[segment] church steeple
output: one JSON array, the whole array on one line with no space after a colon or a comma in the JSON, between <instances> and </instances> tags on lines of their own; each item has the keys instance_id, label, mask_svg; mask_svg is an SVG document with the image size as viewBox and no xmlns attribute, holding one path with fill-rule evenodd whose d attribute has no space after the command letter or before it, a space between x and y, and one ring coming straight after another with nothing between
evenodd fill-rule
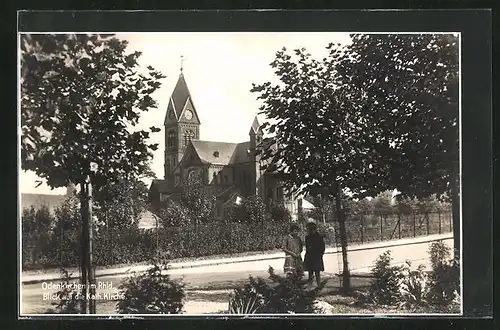
<instances>
[{"instance_id":1,"label":"church steeple","mask_svg":"<svg viewBox=\"0 0 500 330\"><path fill-rule=\"evenodd\" d=\"M198 140L200 135L199 131L200 121L189 90L183 72L183 57L181 57L181 68L178 80L169 100L167 111L164 123L165 129L165 162L164 166L165 172L165 178L168 178L182 158L185 148L190 140Z\"/></svg>"},{"instance_id":2,"label":"church steeple","mask_svg":"<svg viewBox=\"0 0 500 330\"><path fill-rule=\"evenodd\" d=\"M256 115L255 117L251 127L249 134L250 138L250 148L255 149L258 144L262 141L263 135L263 131Z\"/></svg>"}]
</instances>

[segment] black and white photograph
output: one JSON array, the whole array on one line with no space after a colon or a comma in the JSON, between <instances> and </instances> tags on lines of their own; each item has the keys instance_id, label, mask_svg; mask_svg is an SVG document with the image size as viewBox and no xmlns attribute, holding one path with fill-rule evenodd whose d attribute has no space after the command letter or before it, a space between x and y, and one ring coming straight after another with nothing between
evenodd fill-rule
<instances>
[{"instance_id":1,"label":"black and white photograph","mask_svg":"<svg viewBox=\"0 0 500 330\"><path fill-rule=\"evenodd\" d=\"M353 30L349 32L212 32L18 33L19 231L18 235L20 280L19 307L20 316L65 315L243 315L462 315L462 299L461 32L394 32L374 33Z\"/></svg>"}]
</instances>

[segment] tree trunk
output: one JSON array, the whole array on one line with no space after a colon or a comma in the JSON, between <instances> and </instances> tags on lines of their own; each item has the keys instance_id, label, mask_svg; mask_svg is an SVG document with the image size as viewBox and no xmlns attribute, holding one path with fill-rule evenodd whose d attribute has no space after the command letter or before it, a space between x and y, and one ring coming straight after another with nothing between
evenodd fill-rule
<instances>
[{"instance_id":1,"label":"tree trunk","mask_svg":"<svg viewBox=\"0 0 500 330\"><path fill-rule=\"evenodd\" d=\"M82 221L82 256L81 260L82 276L81 280L83 287L83 294L85 299L82 300L82 312L86 314L95 314L96 312L95 300L89 297L91 295L95 295L95 276L92 263L92 238L93 234L92 217L92 204L91 200L92 196L91 186L89 177L87 177L85 181L81 183L81 191L80 198L81 208L80 206Z\"/></svg>"},{"instance_id":2,"label":"tree trunk","mask_svg":"<svg viewBox=\"0 0 500 330\"><path fill-rule=\"evenodd\" d=\"M339 233L341 245L342 257L343 263L342 280L342 290L345 292L350 289L350 275L348 263L347 248L347 235L345 221L345 215L344 211L342 207L342 189L338 181L336 185L335 198L335 202L338 220L339 224Z\"/></svg>"},{"instance_id":3,"label":"tree trunk","mask_svg":"<svg viewBox=\"0 0 500 330\"><path fill-rule=\"evenodd\" d=\"M80 182L80 208L82 224L81 249L81 284L83 288L82 296L85 298L81 300L82 314L89 314L89 305L87 300L89 284L88 279L88 271L89 267L88 262L88 256L89 252L88 247L89 242L88 229L88 218L86 196L86 191L87 186L85 182Z\"/></svg>"}]
</instances>

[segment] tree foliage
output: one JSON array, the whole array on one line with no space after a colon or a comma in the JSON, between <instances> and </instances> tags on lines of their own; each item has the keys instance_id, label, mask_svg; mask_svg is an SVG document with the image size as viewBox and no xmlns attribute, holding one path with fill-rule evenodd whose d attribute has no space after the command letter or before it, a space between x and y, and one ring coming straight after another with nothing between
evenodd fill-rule
<instances>
[{"instance_id":1,"label":"tree foliage","mask_svg":"<svg viewBox=\"0 0 500 330\"><path fill-rule=\"evenodd\" d=\"M273 137L270 143L263 144L259 151L268 168L278 171L282 179L286 190L290 192L300 192L332 194L334 183L340 183L344 187L349 187L355 196L386 188L378 179L372 165L378 161L377 145L368 137L372 124L363 118L356 117L353 111L353 100L348 86L343 87L338 80L337 74L331 61L340 61L344 54L341 50L332 51L330 59L316 60L304 49L295 50L294 59L284 49L276 53L276 58L271 64L280 80L281 84L273 85L269 82L253 86L252 92L259 93L258 99L262 100L261 112L271 121L263 125Z\"/></svg>"},{"instance_id":2,"label":"tree foliage","mask_svg":"<svg viewBox=\"0 0 500 330\"><path fill-rule=\"evenodd\" d=\"M128 228L132 226L137 226L141 215L148 207L148 188L140 179L122 179L116 182L109 182L94 193L94 200L97 208L93 214L97 217L102 225L105 225L111 228L119 229Z\"/></svg>"},{"instance_id":3,"label":"tree foliage","mask_svg":"<svg viewBox=\"0 0 500 330\"><path fill-rule=\"evenodd\" d=\"M263 223L267 217L266 206L264 202L259 195L254 195L245 198L241 204L233 206L229 215L230 221L239 223L256 224Z\"/></svg>"},{"instance_id":4,"label":"tree foliage","mask_svg":"<svg viewBox=\"0 0 500 330\"><path fill-rule=\"evenodd\" d=\"M211 221L213 218L213 211L216 198L208 186L203 184L200 179L197 178L187 179L184 185L180 202L189 212L189 217L193 223L205 223Z\"/></svg>"},{"instance_id":5,"label":"tree foliage","mask_svg":"<svg viewBox=\"0 0 500 330\"><path fill-rule=\"evenodd\" d=\"M353 42L347 48L341 63L332 58L330 63L335 66L340 84L349 85L353 97L356 101L357 116L364 118L373 124L370 132L379 142L383 163L374 164L382 175L387 168L384 179L391 187L395 187L405 195L423 198L435 194L449 193L451 184L457 185L459 156L458 145L458 119L459 59L458 36L447 34L397 35L353 35Z\"/></svg>"},{"instance_id":6,"label":"tree foliage","mask_svg":"<svg viewBox=\"0 0 500 330\"><path fill-rule=\"evenodd\" d=\"M122 41L110 35L94 34L40 34L36 35L22 34L21 39L21 154L23 170L32 170L40 177L46 179L49 186L54 187L67 186L70 182L80 183L90 174L92 183L97 187L111 181L117 181L121 178L137 176L148 171L148 163L157 145L145 143L151 132L159 131L154 126L149 131L133 129L138 123L141 113L156 107L156 103L151 96L161 85L162 74L150 66L142 73L137 62L141 52L127 52L127 41Z\"/></svg>"}]
</instances>

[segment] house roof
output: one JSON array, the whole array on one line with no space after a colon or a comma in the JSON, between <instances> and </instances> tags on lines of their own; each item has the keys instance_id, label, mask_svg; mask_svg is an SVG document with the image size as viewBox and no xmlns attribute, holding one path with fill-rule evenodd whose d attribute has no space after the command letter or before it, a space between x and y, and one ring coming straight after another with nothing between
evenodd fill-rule
<instances>
[{"instance_id":1,"label":"house roof","mask_svg":"<svg viewBox=\"0 0 500 330\"><path fill-rule=\"evenodd\" d=\"M57 207L58 207L62 204L67 197L67 195L57 195L43 194L21 193L21 211L25 208L29 208L32 206L39 209L43 205L47 206L52 213Z\"/></svg>"},{"instance_id":2,"label":"house roof","mask_svg":"<svg viewBox=\"0 0 500 330\"><path fill-rule=\"evenodd\" d=\"M181 73L178 80L170 99L167 110L167 116L171 109L174 109L178 119L188 99L191 98L189 90L183 74Z\"/></svg>"}]
</instances>

